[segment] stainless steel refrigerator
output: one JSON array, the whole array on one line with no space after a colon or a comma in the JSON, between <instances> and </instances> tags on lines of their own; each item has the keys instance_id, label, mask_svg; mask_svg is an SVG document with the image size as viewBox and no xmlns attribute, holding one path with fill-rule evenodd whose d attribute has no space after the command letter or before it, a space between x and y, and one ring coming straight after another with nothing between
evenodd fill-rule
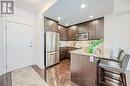
<instances>
[{"instance_id":1,"label":"stainless steel refrigerator","mask_svg":"<svg viewBox=\"0 0 130 86\"><path fill-rule=\"evenodd\" d=\"M45 43L44 41L45 45L45 66L48 67L53 65L59 63L59 42L60 40L59 33L47 31L45 33Z\"/></svg>"}]
</instances>

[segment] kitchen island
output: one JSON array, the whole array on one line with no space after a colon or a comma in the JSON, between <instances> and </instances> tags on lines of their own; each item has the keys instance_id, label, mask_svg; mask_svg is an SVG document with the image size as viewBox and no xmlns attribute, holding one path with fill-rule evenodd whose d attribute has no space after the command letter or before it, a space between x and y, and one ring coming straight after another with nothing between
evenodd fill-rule
<instances>
[{"instance_id":1,"label":"kitchen island","mask_svg":"<svg viewBox=\"0 0 130 86\"><path fill-rule=\"evenodd\" d=\"M82 49L78 49L76 50L70 51L71 55L71 79L72 81L80 86L96 86L96 74L97 76L96 71L96 63L99 57L100 58L104 58L104 57L103 53L95 54L91 54L87 53L87 50Z\"/></svg>"}]
</instances>

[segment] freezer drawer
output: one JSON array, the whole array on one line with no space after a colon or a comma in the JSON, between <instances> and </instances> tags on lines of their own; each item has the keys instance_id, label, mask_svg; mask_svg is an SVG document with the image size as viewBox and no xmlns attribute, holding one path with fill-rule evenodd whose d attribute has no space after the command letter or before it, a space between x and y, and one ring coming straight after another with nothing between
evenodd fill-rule
<instances>
[{"instance_id":1,"label":"freezer drawer","mask_svg":"<svg viewBox=\"0 0 130 86\"><path fill-rule=\"evenodd\" d=\"M57 52L51 52L46 54L46 67L52 66L53 65L59 63L59 51L55 51Z\"/></svg>"}]
</instances>

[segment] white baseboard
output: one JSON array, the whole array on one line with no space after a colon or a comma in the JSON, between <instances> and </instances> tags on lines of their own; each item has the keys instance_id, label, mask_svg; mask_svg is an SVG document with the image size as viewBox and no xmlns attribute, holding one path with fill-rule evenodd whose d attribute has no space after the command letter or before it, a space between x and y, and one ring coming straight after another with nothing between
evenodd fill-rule
<instances>
[{"instance_id":1,"label":"white baseboard","mask_svg":"<svg viewBox=\"0 0 130 86\"><path fill-rule=\"evenodd\" d=\"M36 65L41 69L45 69L45 67L40 65L34 64Z\"/></svg>"}]
</instances>

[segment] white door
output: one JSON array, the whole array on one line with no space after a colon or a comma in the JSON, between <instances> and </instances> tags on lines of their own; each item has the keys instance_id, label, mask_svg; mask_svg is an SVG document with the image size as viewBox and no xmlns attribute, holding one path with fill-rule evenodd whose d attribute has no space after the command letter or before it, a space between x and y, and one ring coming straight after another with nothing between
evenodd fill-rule
<instances>
[{"instance_id":1,"label":"white door","mask_svg":"<svg viewBox=\"0 0 130 86\"><path fill-rule=\"evenodd\" d=\"M7 72L12 71L16 69L22 68L28 66L32 65L32 48L33 50L32 46L33 32L33 28L30 26L24 24L11 22L7 22Z\"/></svg>"}]
</instances>

